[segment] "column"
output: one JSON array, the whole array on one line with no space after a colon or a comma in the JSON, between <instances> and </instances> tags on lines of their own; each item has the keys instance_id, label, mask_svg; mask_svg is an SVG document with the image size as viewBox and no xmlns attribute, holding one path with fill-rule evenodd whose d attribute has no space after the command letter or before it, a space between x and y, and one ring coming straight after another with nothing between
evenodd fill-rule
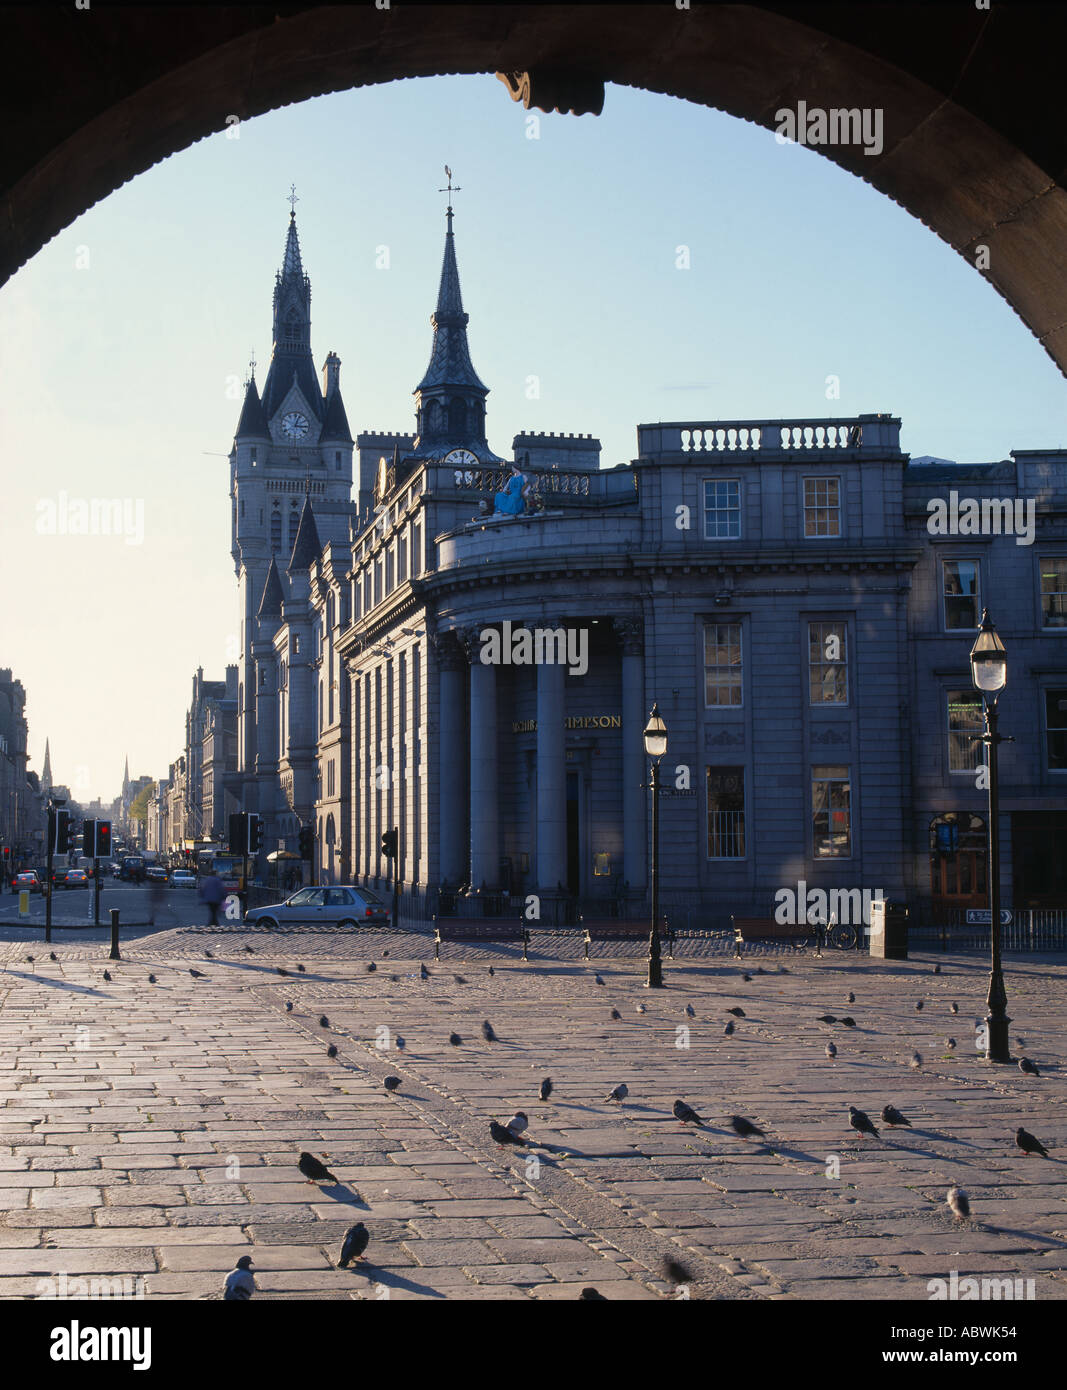
<instances>
[{"instance_id":1,"label":"column","mask_svg":"<svg viewBox=\"0 0 1067 1390\"><path fill-rule=\"evenodd\" d=\"M567 855L565 732L565 669L562 663L546 663L537 667L537 850L536 881L541 894L555 894L566 879ZM546 620L547 627L562 626L561 620Z\"/></svg>"},{"instance_id":2,"label":"column","mask_svg":"<svg viewBox=\"0 0 1067 1390\"><path fill-rule=\"evenodd\" d=\"M648 838L647 833L647 800L649 793L644 783L648 772L643 745L643 730L648 717L644 707L644 678L643 629L640 619L614 619L614 627L622 646L622 779L624 879L629 883L630 889L643 894L647 883Z\"/></svg>"},{"instance_id":3,"label":"column","mask_svg":"<svg viewBox=\"0 0 1067 1390\"><path fill-rule=\"evenodd\" d=\"M470 873L472 890L480 890L483 884L490 889L496 888L499 870L499 839L497 741L497 699L496 666L481 663L477 628L469 632L468 650L471 658L470 677Z\"/></svg>"},{"instance_id":4,"label":"column","mask_svg":"<svg viewBox=\"0 0 1067 1390\"><path fill-rule=\"evenodd\" d=\"M439 880L455 888L467 880L467 850L464 841L464 814L463 794L466 780L464 764L466 753L464 727L465 685L467 662L466 656L453 631L436 634L432 640L438 666L439 724L438 816Z\"/></svg>"}]
</instances>

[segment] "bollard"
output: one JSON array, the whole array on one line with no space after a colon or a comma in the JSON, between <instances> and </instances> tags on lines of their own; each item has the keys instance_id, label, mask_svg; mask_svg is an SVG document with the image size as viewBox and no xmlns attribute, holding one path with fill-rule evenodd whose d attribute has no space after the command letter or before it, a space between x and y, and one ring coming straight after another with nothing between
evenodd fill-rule
<instances>
[{"instance_id":1,"label":"bollard","mask_svg":"<svg viewBox=\"0 0 1067 1390\"><path fill-rule=\"evenodd\" d=\"M30 917L30 895L28 890L21 890L19 894L19 918Z\"/></svg>"},{"instance_id":2,"label":"bollard","mask_svg":"<svg viewBox=\"0 0 1067 1390\"><path fill-rule=\"evenodd\" d=\"M119 948L119 909L113 908L110 909L111 927L111 946L109 956L110 959L117 960L121 959Z\"/></svg>"}]
</instances>

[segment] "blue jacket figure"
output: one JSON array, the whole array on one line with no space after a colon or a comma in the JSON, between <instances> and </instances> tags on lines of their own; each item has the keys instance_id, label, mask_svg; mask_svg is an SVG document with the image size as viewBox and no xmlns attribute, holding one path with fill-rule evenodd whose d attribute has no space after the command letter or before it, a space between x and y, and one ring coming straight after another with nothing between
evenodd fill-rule
<instances>
[{"instance_id":1,"label":"blue jacket figure","mask_svg":"<svg viewBox=\"0 0 1067 1390\"><path fill-rule=\"evenodd\" d=\"M495 494L494 509L495 514L518 515L525 511L525 493L529 483L517 464L512 465L511 475L503 490Z\"/></svg>"}]
</instances>

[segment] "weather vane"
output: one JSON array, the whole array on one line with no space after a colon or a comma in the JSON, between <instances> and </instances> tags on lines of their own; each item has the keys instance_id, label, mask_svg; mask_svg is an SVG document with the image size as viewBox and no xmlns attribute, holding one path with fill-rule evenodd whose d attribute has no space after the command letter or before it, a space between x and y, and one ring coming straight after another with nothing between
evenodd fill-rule
<instances>
[{"instance_id":1,"label":"weather vane","mask_svg":"<svg viewBox=\"0 0 1067 1390\"><path fill-rule=\"evenodd\" d=\"M448 184L446 189L441 189L438 191L446 191L449 195L448 213L452 214L452 205L451 194L456 191L461 191L460 186L453 186L451 182L452 171L446 164L445 169L446 176L448 179Z\"/></svg>"},{"instance_id":2,"label":"weather vane","mask_svg":"<svg viewBox=\"0 0 1067 1390\"><path fill-rule=\"evenodd\" d=\"M290 201L291 207L291 216L295 218L295 203L299 200L295 192L295 184L291 184L291 193L287 201Z\"/></svg>"}]
</instances>

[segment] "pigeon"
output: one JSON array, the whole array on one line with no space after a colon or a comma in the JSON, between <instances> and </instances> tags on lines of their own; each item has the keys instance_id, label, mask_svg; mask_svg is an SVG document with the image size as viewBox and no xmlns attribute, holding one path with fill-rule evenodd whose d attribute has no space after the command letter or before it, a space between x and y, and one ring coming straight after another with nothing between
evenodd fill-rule
<instances>
[{"instance_id":1,"label":"pigeon","mask_svg":"<svg viewBox=\"0 0 1067 1390\"><path fill-rule=\"evenodd\" d=\"M594 1287L590 1286L582 1289L578 1297L578 1301L609 1301Z\"/></svg>"},{"instance_id":2,"label":"pigeon","mask_svg":"<svg viewBox=\"0 0 1067 1390\"><path fill-rule=\"evenodd\" d=\"M482 1026L482 1034L484 1039L491 1043L499 1040L492 1026L488 1020L484 1020Z\"/></svg>"},{"instance_id":3,"label":"pigeon","mask_svg":"<svg viewBox=\"0 0 1067 1390\"><path fill-rule=\"evenodd\" d=\"M673 1114L682 1124L691 1123L703 1126L706 1122L686 1103L681 1100L676 1100L673 1107Z\"/></svg>"},{"instance_id":4,"label":"pigeon","mask_svg":"<svg viewBox=\"0 0 1067 1390\"><path fill-rule=\"evenodd\" d=\"M940 964L935 964L933 971L933 975L941 975L941 968Z\"/></svg>"},{"instance_id":5,"label":"pigeon","mask_svg":"<svg viewBox=\"0 0 1067 1390\"><path fill-rule=\"evenodd\" d=\"M327 1057L333 1058L337 1056L338 1050L337 1046L335 1044L331 1044L327 1050Z\"/></svg>"},{"instance_id":6,"label":"pigeon","mask_svg":"<svg viewBox=\"0 0 1067 1390\"><path fill-rule=\"evenodd\" d=\"M642 1003L637 1003L635 1007L635 1011L639 1014L644 1014L646 1011L646 1006Z\"/></svg>"},{"instance_id":7,"label":"pigeon","mask_svg":"<svg viewBox=\"0 0 1067 1390\"><path fill-rule=\"evenodd\" d=\"M495 1121L490 1121L490 1136L499 1146L514 1145L526 1146L526 1141Z\"/></svg>"},{"instance_id":8,"label":"pigeon","mask_svg":"<svg viewBox=\"0 0 1067 1390\"><path fill-rule=\"evenodd\" d=\"M669 1256L665 1256L661 1263L661 1272L666 1280L676 1285L687 1284L694 1282L694 1276L683 1264Z\"/></svg>"},{"instance_id":9,"label":"pigeon","mask_svg":"<svg viewBox=\"0 0 1067 1390\"><path fill-rule=\"evenodd\" d=\"M293 1006L292 1001L286 1001L286 1012L292 1012Z\"/></svg>"},{"instance_id":10,"label":"pigeon","mask_svg":"<svg viewBox=\"0 0 1067 1390\"><path fill-rule=\"evenodd\" d=\"M58 961L58 957L55 952L50 952L49 958L53 961Z\"/></svg>"},{"instance_id":11,"label":"pigeon","mask_svg":"<svg viewBox=\"0 0 1067 1390\"><path fill-rule=\"evenodd\" d=\"M687 1004L684 1011L686 1016L691 1018L695 1017L695 1009L690 1005L692 1004Z\"/></svg>"},{"instance_id":12,"label":"pigeon","mask_svg":"<svg viewBox=\"0 0 1067 1390\"><path fill-rule=\"evenodd\" d=\"M540 1087L539 1097L542 1102L547 1101L550 1097L553 1087L552 1079L547 1077L542 1080Z\"/></svg>"},{"instance_id":13,"label":"pigeon","mask_svg":"<svg viewBox=\"0 0 1067 1390\"><path fill-rule=\"evenodd\" d=\"M846 1027L853 1028L857 1026L855 1020L850 1016L846 1016L840 1019L841 1024Z\"/></svg>"},{"instance_id":14,"label":"pigeon","mask_svg":"<svg viewBox=\"0 0 1067 1390\"><path fill-rule=\"evenodd\" d=\"M855 994L851 990L848 994L846 1001L849 1005L855 1002Z\"/></svg>"},{"instance_id":15,"label":"pigeon","mask_svg":"<svg viewBox=\"0 0 1067 1390\"><path fill-rule=\"evenodd\" d=\"M376 963L372 961L367 963L366 968L365 966L366 973L374 973L377 969Z\"/></svg>"},{"instance_id":16,"label":"pigeon","mask_svg":"<svg viewBox=\"0 0 1067 1390\"><path fill-rule=\"evenodd\" d=\"M298 1164L299 1169L309 1182L319 1182L327 1179L333 1183L337 1183L338 1179L317 1159L311 1154L305 1151L300 1154Z\"/></svg>"},{"instance_id":17,"label":"pigeon","mask_svg":"<svg viewBox=\"0 0 1067 1390\"><path fill-rule=\"evenodd\" d=\"M205 949L204 954L206 958L210 959L214 959L213 953L209 949Z\"/></svg>"},{"instance_id":18,"label":"pigeon","mask_svg":"<svg viewBox=\"0 0 1067 1390\"><path fill-rule=\"evenodd\" d=\"M364 1223L360 1222L348 1229L344 1237L338 1262L338 1267L345 1268L353 1259L361 1260L369 1242L369 1233Z\"/></svg>"},{"instance_id":19,"label":"pigeon","mask_svg":"<svg viewBox=\"0 0 1067 1390\"><path fill-rule=\"evenodd\" d=\"M616 1008L612 1008L610 1015L611 1020L620 1020L621 1016L620 1012Z\"/></svg>"},{"instance_id":20,"label":"pigeon","mask_svg":"<svg viewBox=\"0 0 1067 1390\"><path fill-rule=\"evenodd\" d=\"M330 1026L327 1016L324 1015L320 1017L319 1022L320 1026L325 1029L328 1029Z\"/></svg>"},{"instance_id":21,"label":"pigeon","mask_svg":"<svg viewBox=\"0 0 1067 1390\"><path fill-rule=\"evenodd\" d=\"M605 1098L605 1101L615 1101L620 1102L625 1099L628 1094L628 1086L624 1083L619 1083L609 1093Z\"/></svg>"},{"instance_id":22,"label":"pigeon","mask_svg":"<svg viewBox=\"0 0 1067 1390\"><path fill-rule=\"evenodd\" d=\"M390 953L389 949L384 949L382 953L383 954L383 958L388 957Z\"/></svg>"},{"instance_id":23,"label":"pigeon","mask_svg":"<svg viewBox=\"0 0 1067 1390\"><path fill-rule=\"evenodd\" d=\"M597 973L594 976L595 983L601 986L605 986L605 982L601 975Z\"/></svg>"},{"instance_id":24,"label":"pigeon","mask_svg":"<svg viewBox=\"0 0 1067 1390\"><path fill-rule=\"evenodd\" d=\"M922 1067L923 1061L922 1054L915 1050L912 1055L909 1062L909 1066L914 1069L918 1069Z\"/></svg>"},{"instance_id":25,"label":"pigeon","mask_svg":"<svg viewBox=\"0 0 1067 1390\"><path fill-rule=\"evenodd\" d=\"M190 975L194 978L205 978L204 973L190 967L189 971Z\"/></svg>"},{"instance_id":26,"label":"pigeon","mask_svg":"<svg viewBox=\"0 0 1067 1390\"><path fill-rule=\"evenodd\" d=\"M280 976L284 977L288 976L289 972L281 967L276 967L276 973Z\"/></svg>"},{"instance_id":27,"label":"pigeon","mask_svg":"<svg viewBox=\"0 0 1067 1390\"><path fill-rule=\"evenodd\" d=\"M455 982L460 985L464 985L468 983L467 979L461 975L457 974L453 976Z\"/></svg>"},{"instance_id":28,"label":"pigeon","mask_svg":"<svg viewBox=\"0 0 1067 1390\"><path fill-rule=\"evenodd\" d=\"M830 1042L826 1044L825 1052L828 1059L833 1060L837 1055L837 1049L833 1042Z\"/></svg>"},{"instance_id":29,"label":"pigeon","mask_svg":"<svg viewBox=\"0 0 1067 1390\"><path fill-rule=\"evenodd\" d=\"M398 1050L403 1050L406 1046L406 1040L401 1035L397 1034L395 1037L395 1044Z\"/></svg>"},{"instance_id":30,"label":"pigeon","mask_svg":"<svg viewBox=\"0 0 1067 1390\"><path fill-rule=\"evenodd\" d=\"M739 1007L734 1007L725 1011L737 1018L742 1018L746 1017L744 1010Z\"/></svg>"},{"instance_id":31,"label":"pigeon","mask_svg":"<svg viewBox=\"0 0 1067 1390\"><path fill-rule=\"evenodd\" d=\"M968 1197L965 1191L957 1186L954 1186L948 1190L945 1201L958 1221L962 1221L970 1215L970 1206Z\"/></svg>"},{"instance_id":32,"label":"pigeon","mask_svg":"<svg viewBox=\"0 0 1067 1390\"><path fill-rule=\"evenodd\" d=\"M32 955L26 955L25 959L27 962L32 963L35 961L35 957Z\"/></svg>"},{"instance_id":33,"label":"pigeon","mask_svg":"<svg viewBox=\"0 0 1067 1390\"><path fill-rule=\"evenodd\" d=\"M898 1126L911 1127L910 1122L894 1106L886 1104L881 1113L881 1118L884 1123L891 1127Z\"/></svg>"},{"instance_id":34,"label":"pigeon","mask_svg":"<svg viewBox=\"0 0 1067 1390\"><path fill-rule=\"evenodd\" d=\"M818 1017L818 1021L828 1024L833 1024L838 1021L836 1016L827 1014Z\"/></svg>"},{"instance_id":35,"label":"pigeon","mask_svg":"<svg viewBox=\"0 0 1067 1390\"><path fill-rule=\"evenodd\" d=\"M959 1009L957 1003L951 1002L949 1008L950 1013L954 1015L958 1015Z\"/></svg>"},{"instance_id":36,"label":"pigeon","mask_svg":"<svg viewBox=\"0 0 1067 1390\"><path fill-rule=\"evenodd\" d=\"M848 1108L850 1126L861 1134L869 1134L875 1137L879 1137L877 1130L866 1113L851 1105Z\"/></svg>"},{"instance_id":37,"label":"pigeon","mask_svg":"<svg viewBox=\"0 0 1067 1390\"><path fill-rule=\"evenodd\" d=\"M457 1033L453 1032L449 1036L449 1043L453 1046L460 1046L462 1043L462 1038Z\"/></svg>"},{"instance_id":38,"label":"pigeon","mask_svg":"<svg viewBox=\"0 0 1067 1390\"><path fill-rule=\"evenodd\" d=\"M495 969L491 964L488 968L488 973L491 977L495 975Z\"/></svg>"},{"instance_id":39,"label":"pigeon","mask_svg":"<svg viewBox=\"0 0 1067 1390\"><path fill-rule=\"evenodd\" d=\"M1020 1126L1015 1133L1015 1143L1027 1156L1033 1153L1037 1153L1047 1158L1049 1157L1048 1153L1043 1144L1038 1139Z\"/></svg>"},{"instance_id":40,"label":"pigeon","mask_svg":"<svg viewBox=\"0 0 1067 1390\"><path fill-rule=\"evenodd\" d=\"M158 982L154 974L149 974L148 978L148 982L154 984Z\"/></svg>"},{"instance_id":41,"label":"pigeon","mask_svg":"<svg viewBox=\"0 0 1067 1390\"><path fill-rule=\"evenodd\" d=\"M430 978L430 973L427 969L424 963L420 963L420 979L425 980Z\"/></svg>"},{"instance_id":42,"label":"pigeon","mask_svg":"<svg viewBox=\"0 0 1067 1390\"><path fill-rule=\"evenodd\" d=\"M731 1127L739 1137L746 1138L757 1136L766 1137L764 1131L743 1117L735 1115L730 1120Z\"/></svg>"},{"instance_id":43,"label":"pigeon","mask_svg":"<svg viewBox=\"0 0 1067 1390\"><path fill-rule=\"evenodd\" d=\"M305 966L302 964L297 964L296 969L299 973L306 973Z\"/></svg>"},{"instance_id":44,"label":"pigeon","mask_svg":"<svg viewBox=\"0 0 1067 1390\"><path fill-rule=\"evenodd\" d=\"M923 1007L923 1000L921 999L915 1003L915 1010L918 1012L922 1011Z\"/></svg>"},{"instance_id":45,"label":"pigeon","mask_svg":"<svg viewBox=\"0 0 1067 1390\"><path fill-rule=\"evenodd\" d=\"M393 1093L401 1086L401 1078L391 1075L384 1079L383 1085L388 1092Z\"/></svg>"},{"instance_id":46,"label":"pigeon","mask_svg":"<svg viewBox=\"0 0 1067 1390\"><path fill-rule=\"evenodd\" d=\"M506 1127L513 1135L519 1135L523 1133L528 1125L528 1118L525 1112L517 1111L508 1121Z\"/></svg>"},{"instance_id":47,"label":"pigeon","mask_svg":"<svg viewBox=\"0 0 1067 1390\"><path fill-rule=\"evenodd\" d=\"M108 982L112 982L112 977L110 973L106 969L103 973L103 979Z\"/></svg>"},{"instance_id":48,"label":"pigeon","mask_svg":"<svg viewBox=\"0 0 1067 1390\"><path fill-rule=\"evenodd\" d=\"M725 1024L723 1031L724 1036L729 1036L733 1035L736 1026L732 1019Z\"/></svg>"},{"instance_id":49,"label":"pigeon","mask_svg":"<svg viewBox=\"0 0 1067 1390\"><path fill-rule=\"evenodd\" d=\"M225 1282L223 1297L224 1301L249 1301L256 1289L254 1278L251 1272L254 1268L250 1257L246 1255L239 1258L235 1268L228 1275Z\"/></svg>"},{"instance_id":50,"label":"pigeon","mask_svg":"<svg viewBox=\"0 0 1067 1390\"><path fill-rule=\"evenodd\" d=\"M1020 1037L1017 1040L1020 1047L1025 1048L1026 1044L1025 1040Z\"/></svg>"},{"instance_id":51,"label":"pigeon","mask_svg":"<svg viewBox=\"0 0 1067 1390\"><path fill-rule=\"evenodd\" d=\"M947 1039L946 1046L950 1051L954 1050L957 1046L957 1042L955 1038L951 1037Z\"/></svg>"},{"instance_id":52,"label":"pigeon","mask_svg":"<svg viewBox=\"0 0 1067 1390\"><path fill-rule=\"evenodd\" d=\"M1039 1077L1040 1073L1036 1065L1028 1057L1022 1057L1019 1061L1019 1068L1021 1072Z\"/></svg>"},{"instance_id":53,"label":"pigeon","mask_svg":"<svg viewBox=\"0 0 1067 1390\"><path fill-rule=\"evenodd\" d=\"M252 947L246 944L243 949L248 953L253 954L254 952Z\"/></svg>"}]
</instances>

